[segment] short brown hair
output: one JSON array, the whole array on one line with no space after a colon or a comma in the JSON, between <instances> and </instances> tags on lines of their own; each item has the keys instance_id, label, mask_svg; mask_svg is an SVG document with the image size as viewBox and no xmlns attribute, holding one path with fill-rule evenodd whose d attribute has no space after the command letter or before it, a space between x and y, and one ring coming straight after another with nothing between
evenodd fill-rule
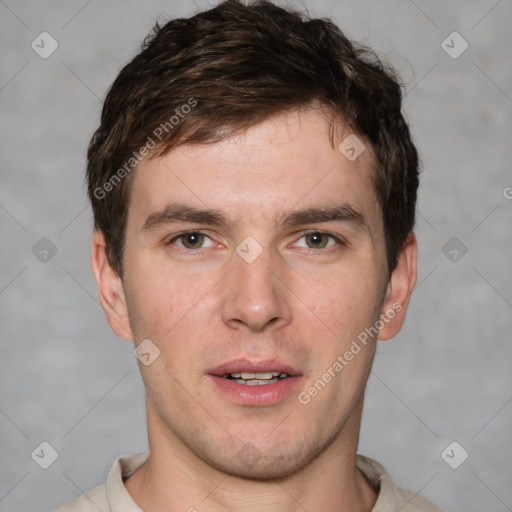
<instances>
[{"instance_id":1,"label":"short brown hair","mask_svg":"<svg viewBox=\"0 0 512 512\"><path fill-rule=\"evenodd\" d=\"M123 254L132 170L143 155L163 155L179 144L214 142L229 137L279 113L316 104L323 105L332 116L332 123L341 119L371 147L375 160L374 189L383 214L388 272L395 268L399 254L414 225L419 169L418 155L401 111L402 93L395 73L369 49L352 43L333 22L327 19L314 19L290 9L284 9L268 1L254 1L246 4L239 0L227 0L213 8L189 18L174 19L162 26L157 23L153 31L144 41L141 52L121 70L105 98L100 125L89 144L87 169L88 191L94 214L95 229L103 232L106 239L109 262L117 273L123 278Z\"/></svg>"}]
</instances>

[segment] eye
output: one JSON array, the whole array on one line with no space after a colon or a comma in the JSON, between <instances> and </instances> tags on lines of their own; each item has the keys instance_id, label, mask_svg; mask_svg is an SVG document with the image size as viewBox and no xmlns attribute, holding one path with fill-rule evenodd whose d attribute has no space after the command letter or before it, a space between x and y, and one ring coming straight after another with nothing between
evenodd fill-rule
<instances>
[{"instance_id":1,"label":"eye","mask_svg":"<svg viewBox=\"0 0 512 512\"><path fill-rule=\"evenodd\" d=\"M337 244L341 244L342 243L340 239L331 234L317 231L313 231L304 234L295 244L301 247L312 249L325 249ZM300 240L304 240L306 245L300 245L299 242Z\"/></svg>"},{"instance_id":2,"label":"eye","mask_svg":"<svg viewBox=\"0 0 512 512\"><path fill-rule=\"evenodd\" d=\"M205 234L197 231L189 231L175 236L167 242L167 245L176 245L182 248L192 250L200 249L213 246L214 244L213 240ZM203 245L206 241L208 245Z\"/></svg>"}]
</instances>

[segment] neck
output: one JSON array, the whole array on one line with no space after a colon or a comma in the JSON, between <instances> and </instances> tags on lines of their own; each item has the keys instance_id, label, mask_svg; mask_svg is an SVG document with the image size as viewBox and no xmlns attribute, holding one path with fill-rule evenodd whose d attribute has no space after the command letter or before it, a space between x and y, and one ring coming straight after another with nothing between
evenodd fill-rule
<instances>
[{"instance_id":1,"label":"neck","mask_svg":"<svg viewBox=\"0 0 512 512\"><path fill-rule=\"evenodd\" d=\"M370 512L377 498L377 493L369 484L364 476L356 467L356 454L362 408L362 400L338 434L324 450L306 466L291 474L278 479L256 480L227 474L202 460L154 418L148 407L148 425L150 444L150 459L125 481L125 487L142 510L153 512L176 510L186 510L190 512L201 512L205 510L213 512L239 511L250 506L252 510L259 510L267 512L295 511L322 512L331 511Z\"/></svg>"}]
</instances>

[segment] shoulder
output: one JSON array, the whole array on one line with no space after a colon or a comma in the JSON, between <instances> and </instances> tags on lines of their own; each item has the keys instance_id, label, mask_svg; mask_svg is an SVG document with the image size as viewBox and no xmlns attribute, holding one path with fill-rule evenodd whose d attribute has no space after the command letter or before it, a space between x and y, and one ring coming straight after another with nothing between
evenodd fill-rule
<instances>
[{"instance_id":1,"label":"shoulder","mask_svg":"<svg viewBox=\"0 0 512 512\"><path fill-rule=\"evenodd\" d=\"M110 512L111 510L109 505L107 496L106 485L102 484L83 494L77 498L65 504L56 510L55 512Z\"/></svg>"},{"instance_id":2,"label":"shoulder","mask_svg":"<svg viewBox=\"0 0 512 512\"><path fill-rule=\"evenodd\" d=\"M430 502L420 496L416 493L403 489L398 489L396 498L398 510L405 512L443 512L435 506Z\"/></svg>"},{"instance_id":3,"label":"shoulder","mask_svg":"<svg viewBox=\"0 0 512 512\"><path fill-rule=\"evenodd\" d=\"M148 460L149 452L125 456L117 459L114 463L108 475L106 483L102 484L83 494L74 500L60 507L54 512L142 512L133 500L124 486L123 481Z\"/></svg>"},{"instance_id":4,"label":"shoulder","mask_svg":"<svg viewBox=\"0 0 512 512\"><path fill-rule=\"evenodd\" d=\"M371 486L379 492L378 497L372 512L443 512L431 503L417 494L407 490L398 488L382 465L373 459L358 454L356 461L357 467L365 476Z\"/></svg>"}]
</instances>

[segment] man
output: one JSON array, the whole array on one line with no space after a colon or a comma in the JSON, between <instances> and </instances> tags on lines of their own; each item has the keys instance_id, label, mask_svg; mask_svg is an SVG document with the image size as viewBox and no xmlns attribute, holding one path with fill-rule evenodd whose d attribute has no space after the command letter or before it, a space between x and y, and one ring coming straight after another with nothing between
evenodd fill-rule
<instances>
[{"instance_id":1,"label":"man","mask_svg":"<svg viewBox=\"0 0 512 512\"><path fill-rule=\"evenodd\" d=\"M188 19L178 19L156 28L138 56L122 70L106 97L101 123L89 146L87 175L96 228L91 259L102 305L116 335L134 341L146 392L149 452L116 460L106 483L58 510L62 511L266 511L351 512L432 511L439 510L413 493L397 489L381 464L356 454L364 394L378 339L390 339L400 330L415 282L417 248L413 230L419 159L401 112L401 86L371 51L354 46L331 21L307 18L268 2L243 3L230 0Z\"/></svg>"}]
</instances>

